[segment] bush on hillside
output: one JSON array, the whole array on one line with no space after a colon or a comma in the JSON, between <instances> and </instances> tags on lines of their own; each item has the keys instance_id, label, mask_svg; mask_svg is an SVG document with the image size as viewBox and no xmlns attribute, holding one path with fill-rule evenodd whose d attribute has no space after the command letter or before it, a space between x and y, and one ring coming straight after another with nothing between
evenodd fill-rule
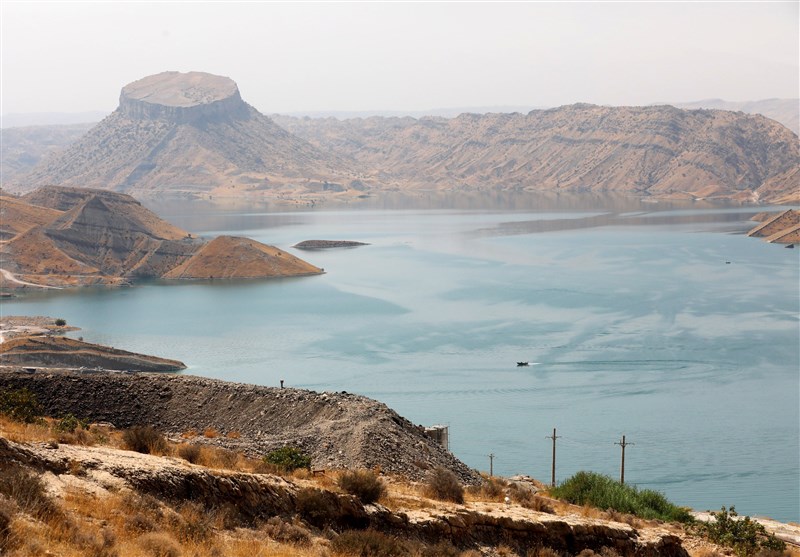
<instances>
[{"instance_id":1,"label":"bush on hillside","mask_svg":"<svg viewBox=\"0 0 800 557\"><path fill-rule=\"evenodd\" d=\"M741 557L748 557L759 552L782 551L786 550L786 544L768 532L762 524L752 521L749 516L739 517L732 505L729 511L723 506L719 513L711 513L714 518L713 522L705 523L699 526L700 531L706 535L713 542L731 548Z\"/></svg>"},{"instance_id":2,"label":"bush on hillside","mask_svg":"<svg viewBox=\"0 0 800 557\"><path fill-rule=\"evenodd\" d=\"M581 505L590 505L600 509L611 509L619 512L632 514L645 519L658 519L667 521L692 522L693 518L688 511L669 502L663 494L652 490L642 490L622 484L607 476L595 473L582 471L577 473L557 487L549 491L553 496L571 503Z\"/></svg>"},{"instance_id":3,"label":"bush on hillside","mask_svg":"<svg viewBox=\"0 0 800 557\"><path fill-rule=\"evenodd\" d=\"M80 419L70 413L68 413L61 418L55 425L55 430L64 433L73 433L79 428L85 431L88 427L88 420L84 419Z\"/></svg>"},{"instance_id":4,"label":"bush on hillside","mask_svg":"<svg viewBox=\"0 0 800 557\"><path fill-rule=\"evenodd\" d=\"M55 321L55 325L61 327L65 326L67 323L65 319L61 318L57 318Z\"/></svg>"},{"instance_id":5,"label":"bush on hillside","mask_svg":"<svg viewBox=\"0 0 800 557\"><path fill-rule=\"evenodd\" d=\"M168 450L168 444L166 439L163 434L151 426L135 426L123 431L122 435L124 444L128 449L145 454L165 454Z\"/></svg>"},{"instance_id":6,"label":"bush on hillside","mask_svg":"<svg viewBox=\"0 0 800 557\"><path fill-rule=\"evenodd\" d=\"M298 448L286 446L269 452L263 459L266 464L270 464L276 466L281 470L285 472L291 472L297 469L303 468L311 470L311 459Z\"/></svg>"},{"instance_id":7,"label":"bush on hillside","mask_svg":"<svg viewBox=\"0 0 800 557\"><path fill-rule=\"evenodd\" d=\"M427 482L425 492L429 497L445 501L451 501L462 505L464 501L464 488L461 484L458 478L452 471L442 468L436 468L430 475Z\"/></svg>"},{"instance_id":8,"label":"bush on hillside","mask_svg":"<svg viewBox=\"0 0 800 557\"><path fill-rule=\"evenodd\" d=\"M197 464L201 461L202 450L200 445L196 444L183 444L178 447L177 451L179 457L193 464Z\"/></svg>"},{"instance_id":9,"label":"bush on hillside","mask_svg":"<svg viewBox=\"0 0 800 557\"><path fill-rule=\"evenodd\" d=\"M33 423L41 420L42 408L38 402L35 394L26 388L18 389L0 388L0 414L3 414L14 420L26 423Z\"/></svg>"},{"instance_id":10,"label":"bush on hillside","mask_svg":"<svg viewBox=\"0 0 800 557\"><path fill-rule=\"evenodd\" d=\"M340 488L346 492L359 498L360 501L365 504L370 504L375 502L385 495L386 489L380 478L374 473L368 470L357 470L353 471L346 471L338 478L337 483Z\"/></svg>"}]
</instances>

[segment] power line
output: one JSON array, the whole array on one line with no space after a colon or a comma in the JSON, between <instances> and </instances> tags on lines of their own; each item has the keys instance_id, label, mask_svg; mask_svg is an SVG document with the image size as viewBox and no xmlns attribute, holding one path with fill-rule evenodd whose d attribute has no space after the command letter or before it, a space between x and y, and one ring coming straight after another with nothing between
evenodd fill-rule
<instances>
[{"instance_id":1,"label":"power line","mask_svg":"<svg viewBox=\"0 0 800 557\"><path fill-rule=\"evenodd\" d=\"M556 439L560 438L556 434L556 428L554 428L552 436L546 436L546 438L552 439L552 456L551 479L551 486L555 487L556 483L555 482L556 453Z\"/></svg>"},{"instance_id":2,"label":"power line","mask_svg":"<svg viewBox=\"0 0 800 557\"><path fill-rule=\"evenodd\" d=\"M621 460L620 483L623 484L624 484L625 456L625 450L626 446L630 445L634 445L634 443L629 443L627 442L624 434L621 441L613 443L621 446Z\"/></svg>"}]
</instances>

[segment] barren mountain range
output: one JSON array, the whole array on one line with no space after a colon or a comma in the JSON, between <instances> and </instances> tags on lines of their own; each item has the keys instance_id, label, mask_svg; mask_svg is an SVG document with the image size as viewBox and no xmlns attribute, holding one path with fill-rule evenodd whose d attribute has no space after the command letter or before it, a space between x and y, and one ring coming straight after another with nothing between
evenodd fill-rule
<instances>
[{"instance_id":1,"label":"barren mountain range","mask_svg":"<svg viewBox=\"0 0 800 557\"><path fill-rule=\"evenodd\" d=\"M129 195L101 190L48 186L20 198L6 195L0 196L0 266L3 272L0 287L11 287L44 285L54 287L94 284L122 284L129 280L148 278L184 279L189 278L254 278L317 274L322 270L276 248L247 239L224 236L206 242L162 220Z\"/></svg>"},{"instance_id":2,"label":"barren mountain range","mask_svg":"<svg viewBox=\"0 0 800 557\"><path fill-rule=\"evenodd\" d=\"M296 201L332 196L346 198L388 190L472 190L602 192L607 191L659 197L721 197L744 201L789 202L800 200L798 185L800 158L797 135L775 121L762 116L722 110L686 110L670 106L608 107L580 104L520 114L463 114L455 118L300 118L262 115L242 100L235 83L228 78L196 72L167 72L142 79L123 88L118 109L63 151L47 155L26 175L17 161L3 176L3 187L23 192L45 184L84 186L136 193L200 193L218 196L259 196Z\"/></svg>"}]
</instances>

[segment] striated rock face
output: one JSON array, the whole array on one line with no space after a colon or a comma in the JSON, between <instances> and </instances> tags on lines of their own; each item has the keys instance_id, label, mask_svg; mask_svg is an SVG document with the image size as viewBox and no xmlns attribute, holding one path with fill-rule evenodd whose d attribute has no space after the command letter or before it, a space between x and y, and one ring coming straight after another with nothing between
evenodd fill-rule
<instances>
[{"instance_id":1,"label":"striated rock face","mask_svg":"<svg viewBox=\"0 0 800 557\"><path fill-rule=\"evenodd\" d=\"M523 114L463 114L455 118L372 118L347 120L274 117L287 130L319 147L348 156L367 168L382 170L387 180L406 186L464 190L493 188L514 191L614 192L661 197L717 197L753 201L790 202L800 200L800 191L797 187L797 169L800 165L800 146L797 135L776 122L762 116L718 110L682 110L671 106L613 107L578 104Z\"/></svg>"},{"instance_id":2,"label":"striated rock face","mask_svg":"<svg viewBox=\"0 0 800 557\"><path fill-rule=\"evenodd\" d=\"M241 98L235 82L229 78L201 72L165 72L144 78L123 87L120 97L119 111L132 120L153 120L160 119L179 124L212 120L233 119L245 119L249 117L249 108Z\"/></svg>"},{"instance_id":3,"label":"striated rock face","mask_svg":"<svg viewBox=\"0 0 800 557\"><path fill-rule=\"evenodd\" d=\"M205 242L161 219L129 195L101 190L50 186L21 198L9 198L3 213L11 221L0 229L9 240L0 246L0 254L4 254L3 269L21 276L33 285L72 286L95 284L117 284L127 279L159 278L176 279L201 278L265 278L321 274L322 270L277 248L244 238L224 237ZM4 275L0 279L0 286L20 285Z\"/></svg>"}]
</instances>

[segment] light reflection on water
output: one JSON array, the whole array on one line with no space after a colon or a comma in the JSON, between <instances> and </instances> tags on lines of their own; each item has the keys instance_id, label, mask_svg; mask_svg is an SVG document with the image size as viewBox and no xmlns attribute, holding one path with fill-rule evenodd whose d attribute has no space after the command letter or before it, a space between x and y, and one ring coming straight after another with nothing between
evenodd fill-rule
<instances>
[{"instance_id":1,"label":"light reflection on water","mask_svg":"<svg viewBox=\"0 0 800 557\"><path fill-rule=\"evenodd\" d=\"M326 269L326 275L296 279L230 283L146 284L128 289L35 294L3 304L2 313L59 315L80 326L85 339L184 360L193 374L268 385L286 384L319 390L349 390L377 398L418 424L450 423L453 452L473 467L488 468L488 453L496 453L495 468L501 474L526 473L549 479L550 445L545 436L559 428L559 480L582 468L618 475L620 435L637 444L626 453L626 481L661 490L678 503L705 509L735 504L738 511L800 521L798 301L798 254L742 235L754 209L678 203L656 204L627 199L589 198L582 200L497 197L493 206L475 196L444 207L431 198L408 200L366 200L360 209L278 211L277 207L198 205L158 202L157 211L195 234L235 233L280 246ZM346 239L370 243L357 249L301 252L290 246L307 239ZM517 369L520 359L539 364Z\"/></svg>"}]
</instances>

